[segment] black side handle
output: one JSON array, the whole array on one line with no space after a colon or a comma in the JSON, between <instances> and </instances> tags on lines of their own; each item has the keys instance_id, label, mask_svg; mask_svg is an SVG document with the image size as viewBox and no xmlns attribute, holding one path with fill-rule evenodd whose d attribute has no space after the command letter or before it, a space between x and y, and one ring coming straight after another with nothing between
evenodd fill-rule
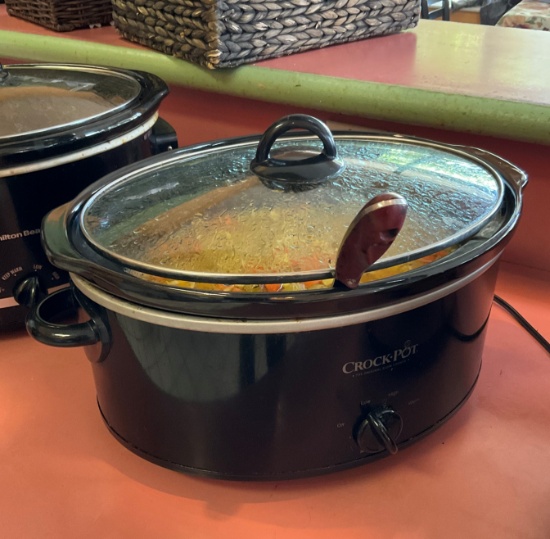
<instances>
[{"instance_id":1,"label":"black side handle","mask_svg":"<svg viewBox=\"0 0 550 539\"><path fill-rule=\"evenodd\" d=\"M159 117L153 127L151 132L150 141L152 153L154 155L178 148L178 142L177 135L173 127L165 120Z\"/></svg>"},{"instance_id":2,"label":"black side handle","mask_svg":"<svg viewBox=\"0 0 550 539\"><path fill-rule=\"evenodd\" d=\"M80 295L77 290L71 287L66 287L47 296L32 307L27 317L26 326L28 333L37 341L47 345L58 347L77 347L84 346L87 357L93 362L99 362L104 360L109 352L111 339L110 332L105 318L99 311L101 307L92 305L90 301L79 301L76 295ZM75 318L81 305L90 319L84 322L58 322L59 319Z\"/></svg>"}]
</instances>

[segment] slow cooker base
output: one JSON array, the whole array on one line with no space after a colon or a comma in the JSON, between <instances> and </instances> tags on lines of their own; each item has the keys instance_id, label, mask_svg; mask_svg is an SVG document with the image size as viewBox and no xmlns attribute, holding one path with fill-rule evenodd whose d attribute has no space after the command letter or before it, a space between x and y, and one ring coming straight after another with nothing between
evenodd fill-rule
<instances>
[{"instance_id":1,"label":"slow cooker base","mask_svg":"<svg viewBox=\"0 0 550 539\"><path fill-rule=\"evenodd\" d=\"M167 460L144 451L119 435L116 430L112 428L102 411L101 405L97 402L101 416L110 433L125 447L138 456L148 461L165 468L190 475L206 477L224 480L241 481L277 481L311 477L344 470L360 466L390 456L387 451L383 451L346 462L334 464L329 464L325 467L301 470L293 470L283 473L231 474L214 470L202 469ZM434 424L423 431L397 444L400 451L425 437L439 428L459 411L471 396L479 378L481 366L473 384L463 399L454 409Z\"/></svg>"}]
</instances>

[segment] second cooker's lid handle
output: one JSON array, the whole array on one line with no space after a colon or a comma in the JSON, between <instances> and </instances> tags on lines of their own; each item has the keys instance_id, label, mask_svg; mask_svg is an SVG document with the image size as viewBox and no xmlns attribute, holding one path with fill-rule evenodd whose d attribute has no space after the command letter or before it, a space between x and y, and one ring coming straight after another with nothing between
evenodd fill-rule
<instances>
[{"instance_id":1,"label":"second cooker's lid handle","mask_svg":"<svg viewBox=\"0 0 550 539\"><path fill-rule=\"evenodd\" d=\"M251 169L265 185L271 188L286 191L301 191L310 189L339 175L344 167L343 163L338 159L336 146L330 129L318 119L307 115L298 114L286 116L274 123L265 131L258 145L256 155L251 164ZM272 147L276 140L285 133L294 129L303 129L319 137L323 145L323 152L316 155L309 151L301 149L290 148L274 157L270 155Z\"/></svg>"}]
</instances>

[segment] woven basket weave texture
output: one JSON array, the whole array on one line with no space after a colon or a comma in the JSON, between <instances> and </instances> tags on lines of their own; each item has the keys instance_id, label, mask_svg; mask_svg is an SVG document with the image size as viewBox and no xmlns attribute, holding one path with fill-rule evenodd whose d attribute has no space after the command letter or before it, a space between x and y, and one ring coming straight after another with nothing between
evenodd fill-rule
<instances>
[{"instance_id":1,"label":"woven basket weave texture","mask_svg":"<svg viewBox=\"0 0 550 539\"><path fill-rule=\"evenodd\" d=\"M112 21L112 7L111 0L5 0L6 8L9 15L28 21L58 32L65 32L90 26L109 25Z\"/></svg>"},{"instance_id":2,"label":"woven basket weave texture","mask_svg":"<svg viewBox=\"0 0 550 539\"><path fill-rule=\"evenodd\" d=\"M209 68L229 67L330 45L394 33L416 26L420 15L420 0L113 0L113 22L123 37L167 54L186 59Z\"/></svg>"}]
</instances>

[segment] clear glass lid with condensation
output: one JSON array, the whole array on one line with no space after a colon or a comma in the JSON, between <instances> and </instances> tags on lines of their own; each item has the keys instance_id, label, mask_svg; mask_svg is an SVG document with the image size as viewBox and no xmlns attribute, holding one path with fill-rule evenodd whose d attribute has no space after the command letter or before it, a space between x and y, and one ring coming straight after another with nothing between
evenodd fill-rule
<instances>
[{"instance_id":1,"label":"clear glass lid with condensation","mask_svg":"<svg viewBox=\"0 0 550 539\"><path fill-rule=\"evenodd\" d=\"M139 82L126 74L105 68L70 65L0 65L0 142L19 136L35 135L60 128L72 128L97 119L126 107L140 94L141 88Z\"/></svg>"},{"instance_id":2,"label":"clear glass lid with condensation","mask_svg":"<svg viewBox=\"0 0 550 539\"><path fill-rule=\"evenodd\" d=\"M80 228L86 240L96 251L145 276L207 282L281 282L331 278L342 239L355 216L370 199L388 191L402 195L409 205L404 226L387 252L371 269L387 268L451 249L472 236L491 220L503 200L503 181L495 170L474 156L453 147L395 136L380 136L338 132L334 137L339 170L332 168L322 181L306 183L302 188L291 188L253 172L250 165L258 161L258 139L222 142L179 151L151 160L106 184L86 200L80 212ZM326 149L316 136L290 134L275 141L269 152L271 163L315 165Z\"/></svg>"}]
</instances>

